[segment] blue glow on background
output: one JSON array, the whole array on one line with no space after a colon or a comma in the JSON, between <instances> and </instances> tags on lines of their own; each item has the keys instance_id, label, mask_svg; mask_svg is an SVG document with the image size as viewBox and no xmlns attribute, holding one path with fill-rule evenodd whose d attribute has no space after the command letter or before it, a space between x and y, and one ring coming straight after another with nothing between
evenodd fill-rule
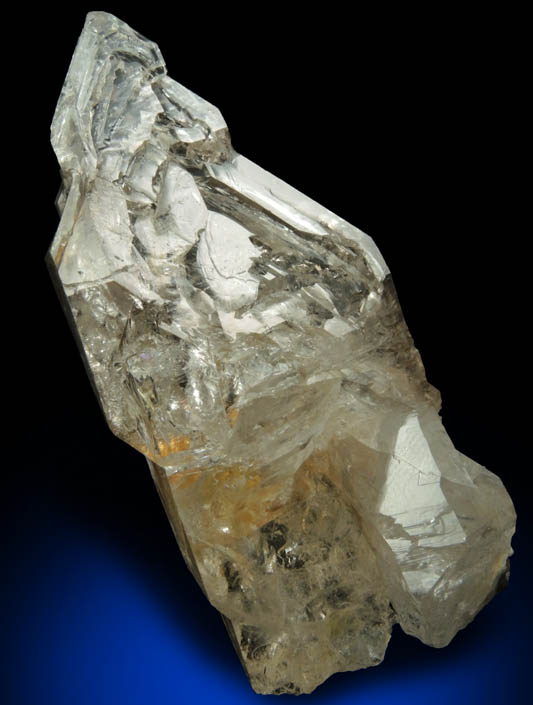
<instances>
[{"instance_id":1,"label":"blue glow on background","mask_svg":"<svg viewBox=\"0 0 533 705\"><path fill-rule=\"evenodd\" d=\"M253 693L216 613L210 608L176 554L176 570L169 567L169 577L147 567L146 557L154 549L150 542L140 549L141 561L134 543L128 544L128 528L124 528L123 541L110 540L104 531L89 531L84 519L58 505L45 505L38 494L32 499L17 537L18 562L7 603L10 652L7 656L7 705L167 705L179 703L225 703L294 702L294 696L259 696ZM363 671L335 675L310 696L304 696L304 702L367 705L424 705L526 703L525 682L528 674L527 635L530 628L528 588L524 548L513 560L510 585L444 650L430 649L395 630L385 660L380 666Z\"/></svg>"}]
</instances>

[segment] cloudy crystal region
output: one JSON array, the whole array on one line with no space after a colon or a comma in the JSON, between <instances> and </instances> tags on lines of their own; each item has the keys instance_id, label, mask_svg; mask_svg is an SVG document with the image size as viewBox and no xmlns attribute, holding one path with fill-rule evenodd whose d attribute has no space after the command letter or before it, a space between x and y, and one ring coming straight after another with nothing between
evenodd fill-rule
<instances>
[{"instance_id":1,"label":"cloudy crystal region","mask_svg":"<svg viewBox=\"0 0 533 705\"><path fill-rule=\"evenodd\" d=\"M445 646L506 581L515 519L513 504L498 477L455 450L440 421L440 395L426 380L423 365L405 323L388 269L374 242L367 235L233 150L225 122L218 109L168 77L158 47L109 13L89 13L74 54L52 123L52 143L61 167L60 224L48 254L49 264L111 431L145 455L184 558L208 599L221 613L253 688L260 693L308 693L334 672L372 666L382 661L394 622L429 645Z\"/></svg>"}]
</instances>

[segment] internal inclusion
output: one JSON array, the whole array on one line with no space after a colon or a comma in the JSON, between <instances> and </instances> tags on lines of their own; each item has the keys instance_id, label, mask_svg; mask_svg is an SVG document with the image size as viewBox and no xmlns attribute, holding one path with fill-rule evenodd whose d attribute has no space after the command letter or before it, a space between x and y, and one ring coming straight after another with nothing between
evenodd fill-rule
<instances>
[{"instance_id":1,"label":"internal inclusion","mask_svg":"<svg viewBox=\"0 0 533 705\"><path fill-rule=\"evenodd\" d=\"M262 693L308 693L332 673L372 666L382 661L394 622L431 646L444 647L506 581L515 521L514 507L499 478L455 450L440 421L440 395L426 380L422 363L405 324L389 271L374 242L366 234L235 152L219 110L168 77L158 47L109 13L89 13L54 115L51 139L62 170L61 221L47 260L111 431L144 454L186 562L207 597L221 613L253 688Z\"/></svg>"}]
</instances>

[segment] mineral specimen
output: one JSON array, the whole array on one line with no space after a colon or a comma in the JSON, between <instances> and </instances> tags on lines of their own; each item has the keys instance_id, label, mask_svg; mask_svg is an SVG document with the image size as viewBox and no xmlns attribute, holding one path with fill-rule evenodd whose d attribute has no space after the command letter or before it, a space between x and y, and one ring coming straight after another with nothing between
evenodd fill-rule
<instances>
[{"instance_id":1,"label":"mineral specimen","mask_svg":"<svg viewBox=\"0 0 533 705\"><path fill-rule=\"evenodd\" d=\"M515 521L514 507L499 478L453 448L439 417L440 396L429 383L403 318L387 266L373 241L367 235L234 151L225 122L217 109L167 76L159 48L109 13L89 13L62 91L52 125L52 142L62 170L61 221L47 257L111 431L145 455L185 560L210 602L220 611L254 689L262 693L308 693L334 672L376 665L383 659L393 623L432 646L444 646L469 622L506 579Z\"/></svg>"}]
</instances>

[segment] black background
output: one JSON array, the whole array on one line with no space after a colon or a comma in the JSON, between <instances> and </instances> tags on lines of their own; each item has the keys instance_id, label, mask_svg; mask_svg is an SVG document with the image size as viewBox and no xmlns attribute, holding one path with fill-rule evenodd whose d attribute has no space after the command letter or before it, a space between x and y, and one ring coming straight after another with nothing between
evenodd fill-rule
<instances>
[{"instance_id":1,"label":"black background","mask_svg":"<svg viewBox=\"0 0 533 705\"><path fill-rule=\"evenodd\" d=\"M482 14L381 12L375 17L307 6L291 17L290 7L258 6L184 9L158 6L137 8L112 4L103 7L158 43L172 77L218 107L227 121L235 149L371 235L390 266L407 323L423 358L429 381L442 391L444 424L458 449L500 475L512 496L519 516L513 561L521 560L520 581L530 576L526 554L531 533L527 488L530 415L530 291L529 233L519 215L526 193L523 180L525 95L524 52L521 17ZM8 522L7 639L15 634L21 576L32 575L37 596L40 576L23 561L28 542L39 529L37 506L60 501L97 532L105 528L112 540L135 546L140 566L158 576L162 598L170 603L178 583L191 603L186 619L225 639L223 631L180 562L177 566L175 545L142 457L113 437L105 425L43 262L59 220L53 204L61 180L49 140L49 123L88 7L77 8L37 12L22 36L24 60L15 66L17 87L9 101L21 141L15 146L17 164L22 167L18 235L14 265L21 291L12 307L20 333L11 342L16 350L16 393L6 395L15 433L15 460L9 467L6 517ZM16 681L23 674L11 671L7 680L8 704L18 703ZM518 675L514 702L524 702ZM25 18L21 17L13 31L20 33ZM531 622L527 605L522 618Z\"/></svg>"}]
</instances>

